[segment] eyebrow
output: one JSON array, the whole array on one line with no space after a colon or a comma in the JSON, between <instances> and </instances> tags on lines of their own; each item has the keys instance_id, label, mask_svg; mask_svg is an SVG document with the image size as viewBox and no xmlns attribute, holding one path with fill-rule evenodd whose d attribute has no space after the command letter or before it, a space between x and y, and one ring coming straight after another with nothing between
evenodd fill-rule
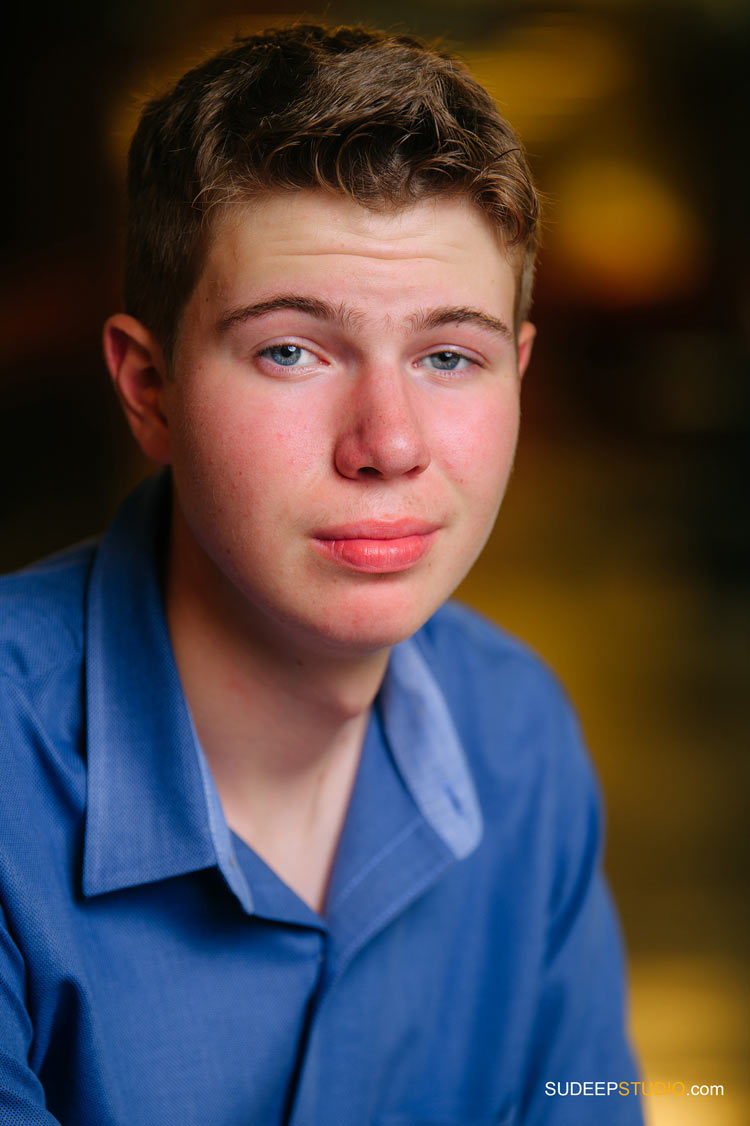
<instances>
[{"instance_id":1,"label":"eyebrow","mask_svg":"<svg viewBox=\"0 0 750 1126\"><path fill-rule=\"evenodd\" d=\"M339 323L350 326L362 320L361 315L342 304L336 306L326 300L297 294L281 294L259 302L231 309L220 317L218 328L222 334L235 325L282 310L290 310L306 314L320 320ZM514 334L505 322L481 310L463 306L445 306L426 312L419 312L408 318L412 331L426 331L446 325L468 324L498 335L509 342L514 342Z\"/></svg>"},{"instance_id":2,"label":"eyebrow","mask_svg":"<svg viewBox=\"0 0 750 1126\"><path fill-rule=\"evenodd\" d=\"M428 330L451 324L468 324L499 335L509 342L513 342L514 336L509 326L503 321L480 310L466 307L445 306L426 313L420 313L411 318L412 328L416 331Z\"/></svg>"},{"instance_id":3,"label":"eyebrow","mask_svg":"<svg viewBox=\"0 0 750 1126\"><path fill-rule=\"evenodd\" d=\"M357 316L343 305L335 306L326 300L295 294L283 294L255 303L238 307L227 312L219 320L218 327L220 332L225 332L236 324L261 317L280 310L291 310L306 314L320 320L335 321L345 324L352 322Z\"/></svg>"}]
</instances>

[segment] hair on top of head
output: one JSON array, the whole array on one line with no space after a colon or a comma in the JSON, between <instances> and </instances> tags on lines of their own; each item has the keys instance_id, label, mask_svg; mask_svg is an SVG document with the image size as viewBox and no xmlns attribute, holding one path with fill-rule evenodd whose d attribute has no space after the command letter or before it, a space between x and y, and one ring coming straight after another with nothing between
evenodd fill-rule
<instances>
[{"instance_id":1,"label":"hair on top of head","mask_svg":"<svg viewBox=\"0 0 750 1126\"><path fill-rule=\"evenodd\" d=\"M442 193L464 194L488 216L517 265L516 323L525 318L530 304L538 226L539 202L520 143L491 98L456 58L410 38L350 27L293 26L243 38L186 73L171 90L147 103L130 147L128 174L129 207L125 286L126 309L155 333L168 357L173 351L180 314L199 277L212 213L223 204L251 199L265 193L315 188L330 189L374 209L403 206Z\"/></svg>"}]
</instances>

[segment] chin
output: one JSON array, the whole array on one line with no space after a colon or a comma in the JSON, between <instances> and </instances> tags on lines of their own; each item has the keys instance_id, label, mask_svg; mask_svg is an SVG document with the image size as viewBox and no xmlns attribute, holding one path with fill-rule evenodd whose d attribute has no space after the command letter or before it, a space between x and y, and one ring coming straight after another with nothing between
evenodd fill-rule
<instances>
[{"instance_id":1,"label":"chin","mask_svg":"<svg viewBox=\"0 0 750 1126\"><path fill-rule=\"evenodd\" d=\"M414 600L399 596L386 599L342 599L317 632L325 647L340 653L349 652L352 656L381 650L402 642L416 633L443 601L415 604Z\"/></svg>"}]
</instances>

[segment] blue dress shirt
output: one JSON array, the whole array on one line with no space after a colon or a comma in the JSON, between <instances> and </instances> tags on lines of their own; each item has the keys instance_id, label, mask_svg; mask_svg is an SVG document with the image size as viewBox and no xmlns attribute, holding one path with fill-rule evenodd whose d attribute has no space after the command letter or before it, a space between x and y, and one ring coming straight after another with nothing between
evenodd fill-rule
<instances>
[{"instance_id":1,"label":"blue dress shirt","mask_svg":"<svg viewBox=\"0 0 750 1126\"><path fill-rule=\"evenodd\" d=\"M312 912L227 825L181 689L164 618L158 577L169 513L169 481L164 477L149 481L126 502L104 540L74 549L0 582L0 1122L6 1126L296 1126L634 1126L642 1121L636 1098L615 1093L564 1096L554 1085L621 1083L637 1077L623 1030L622 964L618 931L600 869L601 803L569 704L551 674L521 646L465 608L447 605L413 638L395 648L371 720L322 915Z\"/></svg>"}]
</instances>

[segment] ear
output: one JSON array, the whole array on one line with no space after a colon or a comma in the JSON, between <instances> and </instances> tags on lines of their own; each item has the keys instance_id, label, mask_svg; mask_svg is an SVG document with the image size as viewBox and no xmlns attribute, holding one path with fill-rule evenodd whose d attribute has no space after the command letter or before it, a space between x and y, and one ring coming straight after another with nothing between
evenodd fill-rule
<instances>
[{"instance_id":1,"label":"ear","mask_svg":"<svg viewBox=\"0 0 750 1126\"><path fill-rule=\"evenodd\" d=\"M161 464L169 464L170 458L167 418L164 409L164 393L166 382L166 366L161 348L153 335L141 322L126 314L117 314L106 320L103 331L103 347L105 359L115 387L133 434L147 457Z\"/></svg>"},{"instance_id":2,"label":"ear","mask_svg":"<svg viewBox=\"0 0 750 1126\"><path fill-rule=\"evenodd\" d=\"M530 359L534 341L536 334L536 327L530 322L526 321L520 326L518 337L518 370L519 378L523 377Z\"/></svg>"}]
</instances>

